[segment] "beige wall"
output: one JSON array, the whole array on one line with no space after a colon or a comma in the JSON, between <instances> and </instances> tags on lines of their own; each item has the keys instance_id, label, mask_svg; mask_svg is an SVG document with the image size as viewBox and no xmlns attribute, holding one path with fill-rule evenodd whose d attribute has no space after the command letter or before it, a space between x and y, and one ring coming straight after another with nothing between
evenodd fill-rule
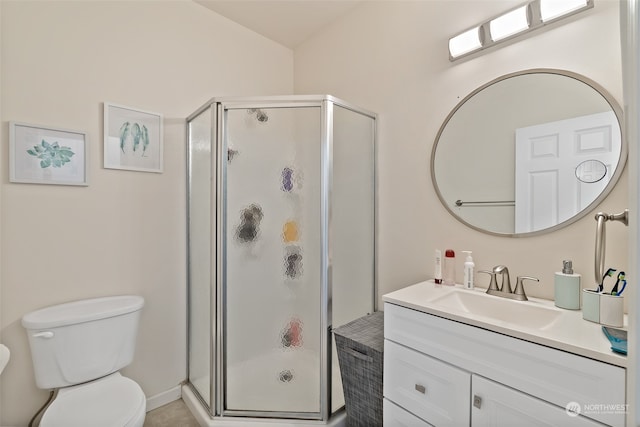
<instances>
[{"instance_id":1,"label":"beige wall","mask_svg":"<svg viewBox=\"0 0 640 427\"><path fill-rule=\"evenodd\" d=\"M1 50L2 158L8 155L8 121L13 120L86 131L89 143L89 187L52 186L8 183L7 163L2 165L1 227L2 231L1 341L12 350L12 359L0 379L1 426L26 425L48 394L35 387L28 345L20 320L25 313L44 306L82 298L116 294L140 294L146 299L135 362L123 372L140 383L148 397L170 390L186 378L186 289L185 250L186 170L184 118L213 96L287 94L292 92L293 52L241 27L191 1L1 1ZM160 174L102 169L102 106L106 101L164 114L164 173Z\"/></svg>"},{"instance_id":2,"label":"beige wall","mask_svg":"<svg viewBox=\"0 0 640 427\"><path fill-rule=\"evenodd\" d=\"M12 349L12 358L0 381L0 426L25 425L47 395L35 388L28 346L19 318L30 310L63 301L109 294L134 293L146 297L136 361L124 372L140 383L149 397L174 387L186 377L185 296L185 117L212 96L299 93L330 93L378 114L379 202L379 295L433 276L433 249L473 250L478 270L504 262L514 275L538 275L542 283L527 293L551 299L553 292L553 273L560 268L562 259L570 258L588 286L592 283L594 221L591 215L567 228L549 235L518 239L497 238L471 230L448 215L436 196L429 175L429 155L438 127L456 103L475 88L503 74L529 68L560 68L586 75L601 84L622 104L617 1L600 0L594 9L580 15L566 25L532 33L530 37L469 60L450 64L446 52L447 37L521 2L517 1L414 1L366 2L293 53L189 1L69 1L0 1L0 5L2 158L8 157L8 121L15 120L87 131L90 145L90 186L86 188L8 184L7 164L3 163L0 209L1 245L0 340ZM162 175L102 169L102 104L107 101L163 113L165 117L165 170ZM626 268L627 230L618 223L608 226L608 264ZM627 173L599 209L616 213L627 207ZM458 274L462 274L462 257L458 257Z\"/></svg>"},{"instance_id":3,"label":"beige wall","mask_svg":"<svg viewBox=\"0 0 640 427\"><path fill-rule=\"evenodd\" d=\"M622 90L618 3L610 0L597 1L594 9L577 16L564 25L536 31L523 39L469 60L452 63L448 62L447 41L452 35L492 17L521 2L513 1L440 1L366 2L350 14L295 50L295 89L297 93L313 92L334 94L379 114L378 128L379 202L378 278L380 295L433 276L433 249L453 248L458 251L457 264L458 279L462 278L462 250L473 250L477 270L486 269L498 264L507 264L512 275L532 275L540 278L540 285L529 285L527 292L534 296L552 299L554 272L561 270L562 259L572 259L576 272L581 273L586 287L593 284L593 269L595 222L592 214L560 231L543 236L513 239L486 235L466 227L449 215L436 196L430 177L429 163L432 145L439 127L453 107L472 90L501 75L529 68L559 68L582 74L598 82L622 104ZM608 226L607 264L625 270L627 262L627 229L618 222ZM628 207L626 171L616 188L598 209L616 213ZM488 279L480 275L477 283L484 284Z\"/></svg>"}]
</instances>

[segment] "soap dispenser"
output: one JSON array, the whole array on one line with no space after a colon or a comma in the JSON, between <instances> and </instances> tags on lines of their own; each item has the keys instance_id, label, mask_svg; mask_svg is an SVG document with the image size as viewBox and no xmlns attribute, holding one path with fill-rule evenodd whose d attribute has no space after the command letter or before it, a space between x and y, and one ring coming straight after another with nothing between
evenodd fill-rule
<instances>
[{"instance_id":1,"label":"soap dispenser","mask_svg":"<svg viewBox=\"0 0 640 427\"><path fill-rule=\"evenodd\" d=\"M474 269L475 265L472 258L472 251L461 251L467 254L466 259L464 265L464 279L463 284L466 289L474 289Z\"/></svg>"},{"instance_id":2,"label":"soap dispenser","mask_svg":"<svg viewBox=\"0 0 640 427\"><path fill-rule=\"evenodd\" d=\"M555 305L560 308L576 310L580 310L580 297L581 289L580 285L581 275L574 273L571 260L564 260L562 272L556 272L554 277L555 297Z\"/></svg>"}]
</instances>

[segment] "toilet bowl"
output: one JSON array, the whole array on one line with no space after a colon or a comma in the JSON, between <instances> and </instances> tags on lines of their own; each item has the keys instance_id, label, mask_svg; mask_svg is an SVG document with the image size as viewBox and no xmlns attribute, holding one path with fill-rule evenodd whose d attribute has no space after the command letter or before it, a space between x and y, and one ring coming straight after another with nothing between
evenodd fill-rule
<instances>
[{"instance_id":1,"label":"toilet bowl","mask_svg":"<svg viewBox=\"0 0 640 427\"><path fill-rule=\"evenodd\" d=\"M138 384L117 372L104 378L80 385L68 387L59 390L57 397L47 409L40 422L40 427L115 427L142 427L144 423L146 406L146 398Z\"/></svg>"},{"instance_id":2,"label":"toilet bowl","mask_svg":"<svg viewBox=\"0 0 640 427\"><path fill-rule=\"evenodd\" d=\"M140 314L145 301L139 296L117 296L84 300L48 307L29 313L22 318L22 324L27 330L37 386L43 389L53 389L57 391L54 399L45 409L40 421L41 427L142 427L145 419L146 397L140 386L135 381L121 375L119 370L130 364L133 358Z\"/></svg>"}]
</instances>

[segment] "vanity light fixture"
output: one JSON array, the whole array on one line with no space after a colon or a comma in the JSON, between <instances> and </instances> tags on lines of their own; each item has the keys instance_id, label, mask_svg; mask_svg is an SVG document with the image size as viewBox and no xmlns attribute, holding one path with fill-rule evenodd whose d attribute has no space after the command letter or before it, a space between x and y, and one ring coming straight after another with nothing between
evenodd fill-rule
<instances>
[{"instance_id":1,"label":"vanity light fixture","mask_svg":"<svg viewBox=\"0 0 640 427\"><path fill-rule=\"evenodd\" d=\"M557 18L568 15L583 9L586 8L589 2L588 0L540 0L540 15L542 22L548 22Z\"/></svg>"},{"instance_id":2,"label":"vanity light fixture","mask_svg":"<svg viewBox=\"0 0 640 427\"><path fill-rule=\"evenodd\" d=\"M495 42L529 29L528 5L525 5L504 14L490 21L489 20L489 25L491 40Z\"/></svg>"},{"instance_id":3,"label":"vanity light fixture","mask_svg":"<svg viewBox=\"0 0 640 427\"><path fill-rule=\"evenodd\" d=\"M460 34L454 37L449 40L449 51L452 58L456 58L477 50L482 47L481 32L481 27L475 27Z\"/></svg>"},{"instance_id":4,"label":"vanity light fixture","mask_svg":"<svg viewBox=\"0 0 640 427\"><path fill-rule=\"evenodd\" d=\"M500 15L455 36L449 40L449 59L453 61L502 42L516 37L548 24L594 7L594 0L532 0L527 3Z\"/></svg>"}]
</instances>

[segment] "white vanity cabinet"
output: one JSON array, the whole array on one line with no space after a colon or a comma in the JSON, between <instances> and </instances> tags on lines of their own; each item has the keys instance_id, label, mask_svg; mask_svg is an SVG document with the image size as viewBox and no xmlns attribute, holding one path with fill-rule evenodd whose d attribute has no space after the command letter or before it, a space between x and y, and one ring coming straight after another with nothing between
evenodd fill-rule
<instances>
[{"instance_id":1,"label":"white vanity cabinet","mask_svg":"<svg viewBox=\"0 0 640 427\"><path fill-rule=\"evenodd\" d=\"M625 368L567 352L386 302L385 307L384 404L384 427L404 426L502 426L525 425L572 426L625 425L624 405L625 401ZM565 409L569 405L574 408L580 404L581 416L569 415Z\"/></svg>"}]
</instances>

